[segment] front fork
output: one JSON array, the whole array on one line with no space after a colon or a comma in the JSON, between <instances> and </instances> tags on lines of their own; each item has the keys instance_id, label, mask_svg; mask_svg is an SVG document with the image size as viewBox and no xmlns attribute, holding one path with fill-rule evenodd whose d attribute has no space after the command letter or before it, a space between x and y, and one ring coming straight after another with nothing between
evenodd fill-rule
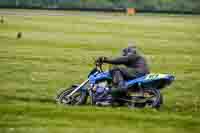
<instances>
[{"instance_id":1,"label":"front fork","mask_svg":"<svg viewBox=\"0 0 200 133\"><path fill-rule=\"evenodd\" d=\"M94 89L93 91L94 85L95 84L91 84L90 87L89 89L88 87L88 91L91 98L90 102L93 106L95 104L94 95L94 91L93 93ZM89 82L89 79L86 80L80 85L71 92L68 96L68 98L69 98L78 91Z\"/></svg>"},{"instance_id":2,"label":"front fork","mask_svg":"<svg viewBox=\"0 0 200 133\"><path fill-rule=\"evenodd\" d=\"M70 97L78 91L85 85L89 82L89 79L86 80L80 85L71 92L68 96L69 97Z\"/></svg>"}]
</instances>

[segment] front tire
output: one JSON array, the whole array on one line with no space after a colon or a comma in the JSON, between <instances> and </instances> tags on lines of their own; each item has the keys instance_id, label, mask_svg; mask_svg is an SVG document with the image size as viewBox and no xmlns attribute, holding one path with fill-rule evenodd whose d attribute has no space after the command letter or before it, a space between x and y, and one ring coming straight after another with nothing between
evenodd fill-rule
<instances>
[{"instance_id":1,"label":"front tire","mask_svg":"<svg viewBox=\"0 0 200 133\"><path fill-rule=\"evenodd\" d=\"M70 97L67 96L77 87L71 87L68 89L66 89L57 95L56 101L60 104L71 105L82 105L86 104L87 100L87 98L88 96L86 91L79 91L74 94Z\"/></svg>"}]
</instances>

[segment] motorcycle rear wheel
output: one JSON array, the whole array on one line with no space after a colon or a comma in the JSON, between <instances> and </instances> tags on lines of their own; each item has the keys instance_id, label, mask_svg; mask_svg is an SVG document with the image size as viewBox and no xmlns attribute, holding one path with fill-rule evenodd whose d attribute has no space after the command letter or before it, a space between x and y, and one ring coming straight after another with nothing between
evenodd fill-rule
<instances>
[{"instance_id":1,"label":"motorcycle rear wheel","mask_svg":"<svg viewBox=\"0 0 200 133\"><path fill-rule=\"evenodd\" d=\"M138 102L128 102L128 107L131 108L144 108L146 105L152 108L159 109L163 103L163 97L159 90L154 88L149 88L151 89L146 89L144 90L144 94L146 94L152 97L152 98L144 102L141 102L139 99ZM144 96L144 98L142 95L141 97L137 97L140 98L142 100L143 100L148 97Z\"/></svg>"},{"instance_id":2,"label":"motorcycle rear wheel","mask_svg":"<svg viewBox=\"0 0 200 133\"><path fill-rule=\"evenodd\" d=\"M154 88L146 90L149 91L150 94L154 95L154 99L152 99L146 102L146 104L153 108L158 109L160 108L163 103L163 96L160 91L160 90Z\"/></svg>"}]
</instances>

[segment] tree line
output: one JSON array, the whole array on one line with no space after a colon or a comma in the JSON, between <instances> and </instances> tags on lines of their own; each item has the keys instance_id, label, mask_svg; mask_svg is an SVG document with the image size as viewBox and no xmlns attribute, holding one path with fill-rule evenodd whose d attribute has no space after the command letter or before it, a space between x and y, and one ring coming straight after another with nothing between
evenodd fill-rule
<instances>
[{"instance_id":1,"label":"tree line","mask_svg":"<svg viewBox=\"0 0 200 133\"><path fill-rule=\"evenodd\" d=\"M137 10L148 11L162 11L183 12L200 13L200 0L0 0L0 7L4 7L25 8L50 8L48 9L55 8L70 9L74 8L87 9L116 9L114 10L120 9L124 9L128 7L133 7L137 9Z\"/></svg>"}]
</instances>

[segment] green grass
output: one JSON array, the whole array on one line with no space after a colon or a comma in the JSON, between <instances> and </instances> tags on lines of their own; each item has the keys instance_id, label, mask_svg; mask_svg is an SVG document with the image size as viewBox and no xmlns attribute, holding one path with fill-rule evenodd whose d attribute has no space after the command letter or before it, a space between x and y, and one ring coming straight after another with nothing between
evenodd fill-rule
<instances>
[{"instance_id":1,"label":"green grass","mask_svg":"<svg viewBox=\"0 0 200 133\"><path fill-rule=\"evenodd\" d=\"M0 126L0 133L56 133L73 133L77 132L88 133L96 133L109 132L113 133L130 132L137 132L141 133L146 132L165 133L180 132L184 133L195 132L200 132L200 65L200 16L191 16L139 14L135 16L125 16L122 14L112 14L80 12L71 12L59 11L65 16L48 16L43 14L50 13L57 13L53 11L10 10L11 12L15 12L19 15L4 15L5 23L0 25ZM176 80L173 85L162 91L164 95L164 105L160 111L149 109L138 109L132 110L125 108L103 108L87 106L81 107L68 107L55 104L54 99L59 88L66 87L73 83L78 83L84 80L87 74L92 67L93 58L101 55L114 56L119 55L121 48L126 47L128 42L137 42L137 45L145 55L150 64L152 72L161 73L171 73L176 76ZM22 39L16 39L17 32L23 32ZM9 11L0 9L0 14L3 11ZM24 16L22 14L29 14Z\"/></svg>"}]
</instances>

